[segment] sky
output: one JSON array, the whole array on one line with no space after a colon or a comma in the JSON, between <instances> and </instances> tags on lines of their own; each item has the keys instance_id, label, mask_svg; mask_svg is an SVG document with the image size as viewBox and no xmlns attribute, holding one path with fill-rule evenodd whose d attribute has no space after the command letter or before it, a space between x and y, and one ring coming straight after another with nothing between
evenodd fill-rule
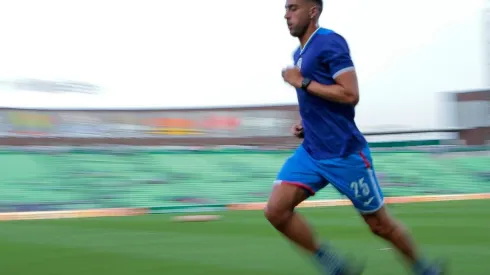
<instances>
[{"instance_id":1,"label":"sky","mask_svg":"<svg viewBox=\"0 0 490 275\"><path fill-rule=\"evenodd\" d=\"M18 0L0 2L0 81L26 77L53 80L86 81L103 87L100 94L51 94L0 89L0 106L38 108L161 108L293 104L297 103L295 91L282 81L281 69L292 64L291 54L298 45L298 41L290 36L283 18L285 0L257 0L241 1L219 0L210 1L190 0L183 1L131 0ZM359 78L361 101L356 110L356 121L362 130L378 130L384 128L437 128L455 126L445 113L450 110L441 92L481 89L490 86L489 57L483 21L484 0L412 0L408 1L378 0L327 0L320 24L342 34L348 41Z\"/></svg>"}]
</instances>

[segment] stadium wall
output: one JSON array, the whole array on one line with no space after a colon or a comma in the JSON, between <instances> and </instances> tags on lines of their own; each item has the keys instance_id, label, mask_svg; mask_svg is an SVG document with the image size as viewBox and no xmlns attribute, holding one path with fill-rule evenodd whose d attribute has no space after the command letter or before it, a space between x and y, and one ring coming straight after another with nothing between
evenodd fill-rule
<instances>
[{"instance_id":1,"label":"stadium wall","mask_svg":"<svg viewBox=\"0 0 490 275\"><path fill-rule=\"evenodd\" d=\"M271 146L291 147L298 145L298 140L290 135L289 130L292 124L299 120L298 107L294 105L278 106L205 109L130 110L45 110L0 108L0 145L15 146L95 145L100 144L143 146L173 146L232 145ZM459 129L429 129L402 131L364 133L367 135L402 135L451 132L456 132L466 145L482 145L489 141L488 112L484 114L485 108L490 102L489 97L490 91L474 93L465 93L456 95L459 104L457 109Z\"/></svg>"},{"instance_id":2,"label":"stadium wall","mask_svg":"<svg viewBox=\"0 0 490 275\"><path fill-rule=\"evenodd\" d=\"M151 145L183 145L187 146L200 145L225 145L288 144L292 142L297 144L297 140L290 136L289 129L293 123L299 120L297 106L284 106L206 109L139 110L118 110L104 111L82 110L37 110L15 109L0 109L0 144L21 146L36 145L69 145L118 144L146 146Z\"/></svg>"}]
</instances>

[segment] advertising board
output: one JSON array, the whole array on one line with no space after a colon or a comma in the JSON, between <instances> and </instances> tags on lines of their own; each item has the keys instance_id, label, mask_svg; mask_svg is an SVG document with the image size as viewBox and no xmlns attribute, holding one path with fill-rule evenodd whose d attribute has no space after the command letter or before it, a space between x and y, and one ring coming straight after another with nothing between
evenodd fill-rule
<instances>
[{"instance_id":1,"label":"advertising board","mask_svg":"<svg viewBox=\"0 0 490 275\"><path fill-rule=\"evenodd\" d=\"M290 136L289 130L291 126L297 119L297 111L293 110L213 110L191 110L169 111L160 110L150 111L100 111L12 110L0 110L0 119L3 123L0 132L4 136L10 136L14 137L25 136L84 138L195 138L208 138L261 137L280 136Z\"/></svg>"}]
</instances>

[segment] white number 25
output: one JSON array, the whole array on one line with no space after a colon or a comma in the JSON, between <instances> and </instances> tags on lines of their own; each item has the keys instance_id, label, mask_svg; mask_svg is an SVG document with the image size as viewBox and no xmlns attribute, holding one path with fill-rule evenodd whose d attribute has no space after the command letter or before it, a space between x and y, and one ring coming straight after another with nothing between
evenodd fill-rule
<instances>
[{"instance_id":1,"label":"white number 25","mask_svg":"<svg viewBox=\"0 0 490 275\"><path fill-rule=\"evenodd\" d=\"M363 196L367 196L370 194L370 190L368 185L365 181L364 183L364 178L362 178L357 181L355 181L350 184L350 188L354 191L354 194L356 198Z\"/></svg>"}]
</instances>

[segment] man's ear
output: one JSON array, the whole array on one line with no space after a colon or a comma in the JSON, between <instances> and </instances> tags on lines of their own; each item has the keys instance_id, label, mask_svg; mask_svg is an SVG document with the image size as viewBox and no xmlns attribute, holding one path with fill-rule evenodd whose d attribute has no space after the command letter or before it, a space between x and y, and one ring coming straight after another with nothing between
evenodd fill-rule
<instances>
[{"instance_id":1,"label":"man's ear","mask_svg":"<svg viewBox=\"0 0 490 275\"><path fill-rule=\"evenodd\" d=\"M319 11L317 6L315 5L311 7L309 13L310 18L312 19L316 17L318 17Z\"/></svg>"}]
</instances>

